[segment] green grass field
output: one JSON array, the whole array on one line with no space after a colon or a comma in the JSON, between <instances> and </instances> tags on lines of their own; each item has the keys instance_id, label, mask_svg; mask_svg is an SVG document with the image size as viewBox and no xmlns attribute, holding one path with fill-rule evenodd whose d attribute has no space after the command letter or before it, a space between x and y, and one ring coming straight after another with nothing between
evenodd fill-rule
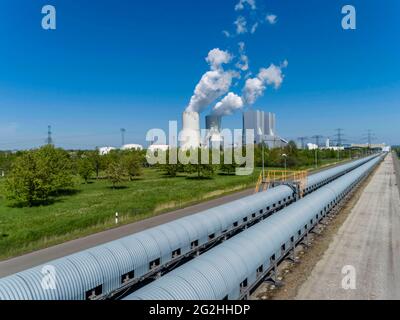
<instances>
[{"instance_id":1,"label":"green grass field","mask_svg":"<svg viewBox=\"0 0 400 320\"><path fill-rule=\"evenodd\" d=\"M115 212L119 212L120 224L126 224L179 208L223 195L255 186L260 170L256 170L252 176L237 176L217 175L211 179L204 179L200 180L183 176L173 178L165 177L162 172L152 169L145 169L144 174L141 178L131 182L124 183L124 187L116 190L111 189L109 181L92 181L88 184L80 183L72 194L60 196L53 204L46 206L18 208L8 206L4 196L0 194L0 260L8 258L73 239L115 227ZM0 187L3 182L0 178ZM323 164L327 164L326 160Z\"/></svg>"}]
</instances>

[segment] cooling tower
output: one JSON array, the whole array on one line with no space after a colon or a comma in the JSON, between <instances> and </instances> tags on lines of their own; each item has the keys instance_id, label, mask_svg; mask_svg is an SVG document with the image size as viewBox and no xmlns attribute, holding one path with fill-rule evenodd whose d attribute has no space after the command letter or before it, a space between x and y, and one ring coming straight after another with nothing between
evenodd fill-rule
<instances>
[{"instance_id":1,"label":"cooling tower","mask_svg":"<svg viewBox=\"0 0 400 320\"><path fill-rule=\"evenodd\" d=\"M207 132L205 144L211 147L219 147L219 146L223 140L221 134L222 126L221 128L222 117L220 116L213 115L209 115L207 116L206 117L206 128ZM219 145L214 145L217 143Z\"/></svg>"},{"instance_id":2,"label":"cooling tower","mask_svg":"<svg viewBox=\"0 0 400 320\"><path fill-rule=\"evenodd\" d=\"M205 117L206 121L206 129L212 131L220 132L221 130L221 116L209 115Z\"/></svg>"},{"instance_id":3,"label":"cooling tower","mask_svg":"<svg viewBox=\"0 0 400 320\"><path fill-rule=\"evenodd\" d=\"M183 112L183 128L180 137L181 148L184 150L199 148L201 144L200 131L200 120L198 112Z\"/></svg>"}]
</instances>

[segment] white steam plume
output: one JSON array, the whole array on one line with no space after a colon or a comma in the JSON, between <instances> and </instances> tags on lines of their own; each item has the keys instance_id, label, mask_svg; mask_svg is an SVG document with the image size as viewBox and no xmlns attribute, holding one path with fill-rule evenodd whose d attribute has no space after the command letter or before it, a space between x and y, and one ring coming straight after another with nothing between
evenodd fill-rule
<instances>
[{"instance_id":1,"label":"white steam plume","mask_svg":"<svg viewBox=\"0 0 400 320\"><path fill-rule=\"evenodd\" d=\"M268 14L265 19L266 19L267 22L271 24L275 24L277 21L277 16L273 14Z\"/></svg>"},{"instance_id":2,"label":"white steam plume","mask_svg":"<svg viewBox=\"0 0 400 320\"><path fill-rule=\"evenodd\" d=\"M258 74L255 78L250 78L246 80L245 85L243 89L243 99L245 103L250 105L254 104L257 99L263 95L265 90L266 90L267 86L274 86L275 90L279 88L283 82L284 76L281 68L286 68L288 64L287 59L279 66L272 64L267 68L261 68Z\"/></svg>"},{"instance_id":3,"label":"white steam plume","mask_svg":"<svg viewBox=\"0 0 400 320\"><path fill-rule=\"evenodd\" d=\"M257 77L253 78L250 78L246 80L245 85L243 91L243 95L245 103L250 105L254 104L257 99L261 96L262 96L266 88L262 80L261 80Z\"/></svg>"},{"instance_id":4,"label":"white steam plume","mask_svg":"<svg viewBox=\"0 0 400 320\"><path fill-rule=\"evenodd\" d=\"M231 62L232 57L229 52L218 49L212 49L209 53L206 59L210 66L211 70L205 73L195 88L194 93L190 100L189 104L186 111L193 112L200 112L214 101L228 92L232 84L232 79L238 76L236 72L230 71L224 71L222 65Z\"/></svg>"},{"instance_id":5,"label":"white steam plume","mask_svg":"<svg viewBox=\"0 0 400 320\"><path fill-rule=\"evenodd\" d=\"M216 115L221 116L230 115L234 113L236 111L242 109L244 105L243 101L241 97L231 92L229 92L223 99L214 106L213 110L213 114Z\"/></svg>"},{"instance_id":6,"label":"white steam plume","mask_svg":"<svg viewBox=\"0 0 400 320\"><path fill-rule=\"evenodd\" d=\"M240 59L236 64L235 66L242 71L247 71L249 68L249 59L245 52L245 43L243 42L239 42L238 45L239 45L239 49Z\"/></svg>"},{"instance_id":7,"label":"white steam plume","mask_svg":"<svg viewBox=\"0 0 400 320\"><path fill-rule=\"evenodd\" d=\"M232 60L232 56L229 52L220 50L219 48L215 48L210 51L206 59L207 62L210 66L212 70L217 70L221 69L223 64L227 64L228 63Z\"/></svg>"},{"instance_id":8,"label":"white steam plume","mask_svg":"<svg viewBox=\"0 0 400 320\"><path fill-rule=\"evenodd\" d=\"M275 89L278 89L281 85L283 81L283 76L281 67L276 66L272 64L267 68L261 68L259 74L258 73L258 78L268 85L274 85Z\"/></svg>"},{"instance_id":9,"label":"white steam plume","mask_svg":"<svg viewBox=\"0 0 400 320\"><path fill-rule=\"evenodd\" d=\"M245 18L243 16L239 16L234 23L236 26L236 33L239 34L243 34L248 32L247 26L247 22Z\"/></svg>"},{"instance_id":10,"label":"white steam plume","mask_svg":"<svg viewBox=\"0 0 400 320\"><path fill-rule=\"evenodd\" d=\"M243 10L246 4L253 10L256 10L256 1L254 0L239 0L239 1L235 6L235 11L238 11Z\"/></svg>"}]
</instances>

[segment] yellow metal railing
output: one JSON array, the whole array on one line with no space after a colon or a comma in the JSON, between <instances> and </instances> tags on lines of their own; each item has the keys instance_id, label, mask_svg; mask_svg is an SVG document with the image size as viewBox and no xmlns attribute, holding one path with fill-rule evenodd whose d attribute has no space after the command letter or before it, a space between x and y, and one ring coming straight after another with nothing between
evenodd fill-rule
<instances>
[{"instance_id":1,"label":"yellow metal railing","mask_svg":"<svg viewBox=\"0 0 400 320\"><path fill-rule=\"evenodd\" d=\"M255 189L255 193L260 192L260 188L262 185L262 190L264 191L268 190L271 186L281 183L294 183L299 185L300 196L302 197L305 189L307 185L307 181L308 173L307 171L279 170L267 170L260 173Z\"/></svg>"}]
</instances>

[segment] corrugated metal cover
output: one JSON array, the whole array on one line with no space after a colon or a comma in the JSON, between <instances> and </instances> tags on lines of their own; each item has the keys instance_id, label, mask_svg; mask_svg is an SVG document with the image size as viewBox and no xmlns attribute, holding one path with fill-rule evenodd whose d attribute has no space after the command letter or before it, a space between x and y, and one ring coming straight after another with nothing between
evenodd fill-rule
<instances>
[{"instance_id":1,"label":"corrugated metal cover","mask_svg":"<svg viewBox=\"0 0 400 320\"><path fill-rule=\"evenodd\" d=\"M0 300L30 300L33 298L29 289L24 280L17 275L12 276L8 277L2 279L0 289Z\"/></svg>"}]
</instances>

